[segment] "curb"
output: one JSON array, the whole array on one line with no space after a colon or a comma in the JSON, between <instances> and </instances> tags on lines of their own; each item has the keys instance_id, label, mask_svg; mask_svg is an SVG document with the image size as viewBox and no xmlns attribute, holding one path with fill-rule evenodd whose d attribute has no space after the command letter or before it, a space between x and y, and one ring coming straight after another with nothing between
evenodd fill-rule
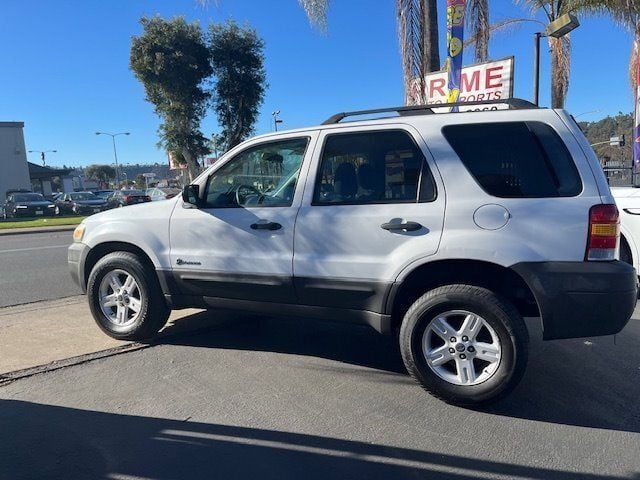
<instances>
[{"instance_id":1,"label":"curb","mask_svg":"<svg viewBox=\"0 0 640 480\"><path fill-rule=\"evenodd\" d=\"M212 331L222 328L229 323L229 319L223 319L211 325L196 327L192 329L187 328L179 331L172 331L172 329L162 330L157 337L146 342L133 342L99 351L79 355L28 368L0 373L0 388L21 379L79 365L98 360L122 354L145 349L165 344L165 341L174 338L193 336Z\"/></svg>"},{"instance_id":2,"label":"curb","mask_svg":"<svg viewBox=\"0 0 640 480\"><path fill-rule=\"evenodd\" d=\"M36 233L47 233L54 232L73 231L78 225L65 225L67 226L37 227L30 227L10 229L0 229L0 236L13 235L25 234Z\"/></svg>"}]
</instances>

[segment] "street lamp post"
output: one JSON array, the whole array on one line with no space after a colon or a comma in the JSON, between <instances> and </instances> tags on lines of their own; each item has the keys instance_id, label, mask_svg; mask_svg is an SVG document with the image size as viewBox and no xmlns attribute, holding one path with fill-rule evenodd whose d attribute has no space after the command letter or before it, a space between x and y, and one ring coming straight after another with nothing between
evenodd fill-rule
<instances>
[{"instance_id":1,"label":"street lamp post","mask_svg":"<svg viewBox=\"0 0 640 480\"><path fill-rule=\"evenodd\" d=\"M548 37L561 38L576 28L580 25L578 20L573 14L565 14L558 17L558 18L547 25L544 32L534 32L534 53L533 84L533 103L537 106L539 103L539 88L540 52L540 39L543 37Z\"/></svg>"},{"instance_id":2,"label":"street lamp post","mask_svg":"<svg viewBox=\"0 0 640 480\"><path fill-rule=\"evenodd\" d=\"M57 150L47 150L43 151L37 150L30 150L27 152L32 153L40 153L42 162L42 165L45 166L46 153L57 153Z\"/></svg>"},{"instance_id":3,"label":"street lamp post","mask_svg":"<svg viewBox=\"0 0 640 480\"><path fill-rule=\"evenodd\" d=\"M274 128L277 133L278 129L278 124L282 123L284 121L278 118L278 117L280 113L280 110L278 110L273 112L272 111L272 115L274 120Z\"/></svg>"},{"instance_id":4,"label":"street lamp post","mask_svg":"<svg viewBox=\"0 0 640 480\"><path fill-rule=\"evenodd\" d=\"M96 135L106 135L111 136L113 145L114 157L115 161L116 179L116 183L118 190L120 187L120 180L118 164L118 160L116 146L115 137L122 135L130 135L130 132L123 132L114 134L103 132L96 132Z\"/></svg>"}]
</instances>

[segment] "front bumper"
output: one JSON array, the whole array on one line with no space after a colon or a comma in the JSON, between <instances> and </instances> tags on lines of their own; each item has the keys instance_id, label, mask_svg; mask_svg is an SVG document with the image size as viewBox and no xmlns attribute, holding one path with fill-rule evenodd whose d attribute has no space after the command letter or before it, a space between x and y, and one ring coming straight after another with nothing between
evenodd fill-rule
<instances>
[{"instance_id":1,"label":"front bumper","mask_svg":"<svg viewBox=\"0 0 640 480\"><path fill-rule=\"evenodd\" d=\"M525 281L532 291L539 307L543 325L543 336L544 340L608 335L620 332L628 322L635 308L638 292L638 281L634 267L619 261L611 262L552 262L520 263L512 267Z\"/></svg>"},{"instance_id":2,"label":"front bumper","mask_svg":"<svg viewBox=\"0 0 640 480\"><path fill-rule=\"evenodd\" d=\"M82 214L91 214L101 212L105 210L105 206L103 205L97 205L93 206L89 205L78 205L76 208L77 213Z\"/></svg>"},{"instance_id":3,"label":"front bumper","mask_svg":"<svg viewBox=\"0 0 640 480\"><path fill-rule=\"evenodd\" d=\"M68 265L71 276L73 280L80 288L83 294L86 292L85 261L90 250L90 247L82 243L72 243L68 250Z\"/></svg>"}]
</instances>

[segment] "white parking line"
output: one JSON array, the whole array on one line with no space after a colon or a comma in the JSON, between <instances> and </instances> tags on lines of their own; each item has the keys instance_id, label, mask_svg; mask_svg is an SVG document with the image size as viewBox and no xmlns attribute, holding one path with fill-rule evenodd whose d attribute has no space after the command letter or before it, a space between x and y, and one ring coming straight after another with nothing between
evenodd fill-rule
<instances>
[{"instance_id":1,"label":"white parking line","mask_svg":"<svg viewBox=\"0 0 640 480\"><path fill-rule=\"evenodd\" d=\"M19 252L32 251L50 249L61 248L65 248L65 249L69 247L69 245L56 245L52 246L47 246L35 247L23 248L4 250L0 250L0 254L7 253Z\"/></svg>"}]
</instances>

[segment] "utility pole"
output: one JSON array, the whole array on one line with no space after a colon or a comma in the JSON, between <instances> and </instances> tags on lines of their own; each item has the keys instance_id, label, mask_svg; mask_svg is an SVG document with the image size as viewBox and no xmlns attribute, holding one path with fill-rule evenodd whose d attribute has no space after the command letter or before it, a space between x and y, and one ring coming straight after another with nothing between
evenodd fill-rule
<instances>
[{"instance_id":1,"label":"utility pole","mask_svg":"<svg viewBox=\"0 0 640 480\"><path fill-rule=\"evenodd\" d=\"M120 187L120 177L119 172L117 152L115 138L120 135L130 135L130 132L125 132L113 134L104 132L96 132L96 135L106 135L111 136L113 145L114 157L115 161L116 181L117 189L121 188Z\"/></svg>"}]
</instances>

